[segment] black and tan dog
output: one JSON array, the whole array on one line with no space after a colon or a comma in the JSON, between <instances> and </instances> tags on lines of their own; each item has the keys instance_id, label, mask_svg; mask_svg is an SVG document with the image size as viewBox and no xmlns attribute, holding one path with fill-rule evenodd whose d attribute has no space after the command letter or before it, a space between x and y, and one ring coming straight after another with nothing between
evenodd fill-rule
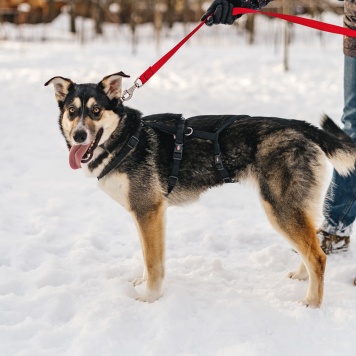
<instances>
[{"instance_id":1,"label":"black and tan dog","mask_svg":"<svg viewBox=\"0 0 356 356\"><path fill-rule=\"evenodd\" d=\"M98 186L129 211L136 223L141 241L145 266L144 276L135 280L134 285L147 281L146 293L138 300L153 302L161 296L161 287L164 276L165 230L165 213L167 206L183 204L198 198L206 189L228 182L249 179L255 183L270 222L292 245L302 258L299 268L288 276L294 279L309 279L309 288L303 304L315 307L321 306L323 292L323 281L326 258L320 247L316 233L315 221L320 212L323 199L322 192L326 163L325 156L329 159L340 174L346 175L355 168L356 149L352 141L332 120L325 116L322 121L323 130L301 121L275 118L240 116L198 116L183 121L180 115L162 114L143 117L140 112L122 104L122 78L127 76L121 72L106 77L97 84L76 84L66 78L54 77L45 84L53 84L60 111L60 128L70 149L69 162L72 169L83 168L87 176L99 178Z\"/></svg>"}]
</instances>

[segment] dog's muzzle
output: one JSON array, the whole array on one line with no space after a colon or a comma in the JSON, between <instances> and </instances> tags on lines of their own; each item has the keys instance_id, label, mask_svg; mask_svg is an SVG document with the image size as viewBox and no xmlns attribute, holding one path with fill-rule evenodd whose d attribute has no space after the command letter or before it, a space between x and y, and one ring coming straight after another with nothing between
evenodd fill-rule
<instances>
[{"instance_id":1,"label":"dog's muzzle","mask_svg":"<svg viewBox=\"0 0 356 356\"><path fill-rule=\"evenodd\" d=\"M92 159L94 151L97 147L99 143L103 133L103 129L101 128L96 135L94 140L90 144L84 145L83 144L73 145L70 150L69 157L69 164L72 169L77 169L81 168L81 163L88 163ZM74 140L79 143L81 142L85 142L88 134L84 131L78 131L73 136Z\"/></svg>"}]
</instances>

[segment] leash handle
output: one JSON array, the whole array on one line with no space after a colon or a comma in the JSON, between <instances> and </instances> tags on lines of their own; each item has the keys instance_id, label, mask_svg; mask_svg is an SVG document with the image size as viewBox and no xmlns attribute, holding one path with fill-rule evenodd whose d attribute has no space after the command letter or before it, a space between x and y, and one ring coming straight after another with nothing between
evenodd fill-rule
<instances>
[{"instance_id":1,"label":"leash handle","mask_svg":"<svg viewBox=\"0 0 356 356\"><path fill-rule=\"evenodd\" d=\"M315 20L309 19L302 17L291 15L280 14L250 9L244 8L233 8L232 13L234 16L247 13L260 14L285 20L286 21L294 23L322 31L331 33L338 34L350 37L356 37L356 30L335 25Z\"/></svg>"}]
</instances>

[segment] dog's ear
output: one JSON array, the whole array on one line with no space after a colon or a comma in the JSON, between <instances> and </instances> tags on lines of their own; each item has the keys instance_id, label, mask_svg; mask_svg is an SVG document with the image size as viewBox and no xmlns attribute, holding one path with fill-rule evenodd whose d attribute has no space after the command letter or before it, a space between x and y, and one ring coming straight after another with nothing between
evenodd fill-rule
<instances>
[{"instance_id":1,"label":"dog's ear","mask_svg":"<svg viewBox=\"0 0 356 356\"><path fill-rule=\"evenodd\" d=\"M100 83L98 84L104 91L110 100L115 99L120 99L122 95L122 78L124 77L126 78L131 77L120 71L120 72L104 77Z\"/></svg>"},{"instance_id":2,"label":"dog's ear","mask_svg":"<svg viewBox=\"0 0 356 356\"><path fill-rule=\"evenodd\" d=\"M58 76L52 78L44 84L46 86L50 84L54 84L54 88L56 99L58 102L63 102L66 97L73 86L75 84L69 79Z\"/></svg>"}]
</instances>

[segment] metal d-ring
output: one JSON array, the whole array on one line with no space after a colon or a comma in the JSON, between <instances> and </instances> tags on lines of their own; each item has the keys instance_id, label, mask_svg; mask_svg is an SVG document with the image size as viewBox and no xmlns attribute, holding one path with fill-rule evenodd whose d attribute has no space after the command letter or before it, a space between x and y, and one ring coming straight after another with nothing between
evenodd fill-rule
<instances>
[{"instance_id":1,"label":"metal d-ring","mask_svg":"<svg viewBox=\"0 0 356 356\"><path fill-rule=\"evenodd\" d=\"M190 130L190 132L186 134L184 135L186 136L188 136L192 135L193 131L192 127L187 127L187 130Z\"/></svg>"}]
</instances>

